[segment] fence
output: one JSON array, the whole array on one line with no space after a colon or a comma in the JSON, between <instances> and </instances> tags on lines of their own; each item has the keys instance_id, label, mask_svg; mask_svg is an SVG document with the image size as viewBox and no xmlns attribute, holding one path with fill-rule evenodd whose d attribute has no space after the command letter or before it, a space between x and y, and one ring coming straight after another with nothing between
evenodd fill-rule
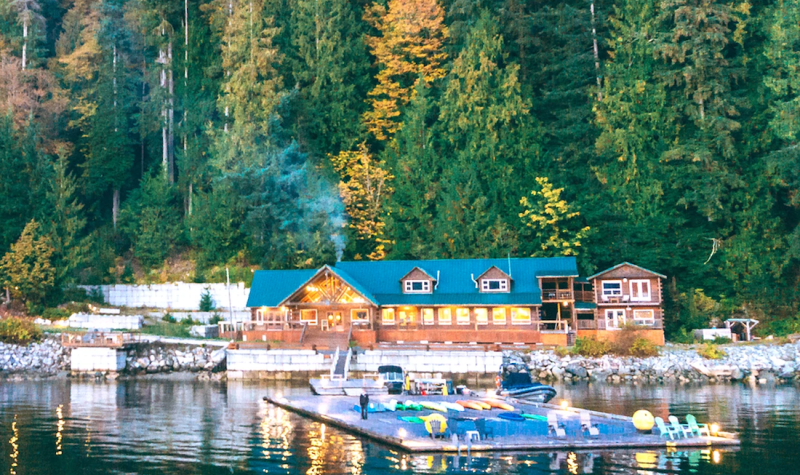
<instances>
[{"instance_id":1,"label":"fence","mask_svg":"<svg viewBox=\"0 0 800 475\"><path fill-rule=\"evenodd\" d=\"M115 285L81 286L88 292L99 288L107 304L115 306L189 310L199 310L199 303L204 292L208 289L215 307L220 310L227 310L229 306L235 310L246 310L249 291L242 282L230 286L230 306L227 286L221 283L178 283L143 285Z\"/></svg>"}]
</instances>

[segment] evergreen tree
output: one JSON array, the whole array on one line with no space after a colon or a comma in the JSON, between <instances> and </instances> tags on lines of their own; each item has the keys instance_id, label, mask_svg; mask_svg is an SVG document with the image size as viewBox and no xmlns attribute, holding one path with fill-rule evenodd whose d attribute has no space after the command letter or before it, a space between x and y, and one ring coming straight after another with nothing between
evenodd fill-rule
<instances>
[{"instance_id":1,"label":"evergreen tree","mask_svg":"<svg viewBox=\"0 0 800 475\"><path fill-rule=\"evenodd\" d=\"M31 220L25 227L19 238L5 254L0 264L0 270L2 274L4 286L10 291L12 298L17 298L29 304L36 305L42 304L54 285L55 271L51 262L53 250L48 237L39 233L40 226L35 220Z\"/></svg>"}]
</instances>

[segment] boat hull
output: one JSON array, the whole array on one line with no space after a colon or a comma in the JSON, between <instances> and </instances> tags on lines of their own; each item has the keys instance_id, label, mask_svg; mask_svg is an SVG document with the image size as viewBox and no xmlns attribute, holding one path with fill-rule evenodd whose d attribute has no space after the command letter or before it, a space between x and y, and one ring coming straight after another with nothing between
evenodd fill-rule
<instances>
[{"instance_id":1,"label":"boat hull","mask_svg":"<svg viewBox=\"0 0 800 475\"><path fill-rule=\"evenodd\" d=\"M555 389L549 386L543 385L537 385L533 386L529 386L504 389L500 392L501 396L545 403L549 401L555 397L557 393Z\"/></svg>"}]
</instances>

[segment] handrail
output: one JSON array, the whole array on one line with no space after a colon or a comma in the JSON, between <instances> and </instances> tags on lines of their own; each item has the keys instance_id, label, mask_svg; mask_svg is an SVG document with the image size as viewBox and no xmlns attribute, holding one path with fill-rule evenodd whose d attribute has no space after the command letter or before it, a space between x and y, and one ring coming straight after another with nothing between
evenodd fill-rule
<instances>
[{"instance_id":1,"label":"handrail","mask_svg":"<svg viewBox=\"0 0 800 475\"><path fill-rule=\"evenodd\" d=\"M352 322L349 327L348 336L347 335L347 340L348 348L352 337L353 327Z\"/></svg>"},{"instance_id":2,"label":"handrail","mask_svg":"<svg viewBox=\"0 0 800 475\"><path fill-rule=\"evenodd\" d=\"M308 324L304 322L302 326L302 329L299 343L302 344L304 341L304 339L307 327L308 327Z\"/></svg>"},{"instance_id":3,"label":"handrail","mask_svg":"<svg viewBox=\"0 0 800 475\"><path fill-rule=\"evenodd\" d=\"M348 379L349 373L349 369L352 356L352 348L349 348L347 353L346 358L343 377L345 380Z\"/></svg>"},{"instance_id":4,"label":"handrail","mask_svg":"<svg viewBox=\"0 0 800 475\"><path fill-rule=\"evenodd\" d=\"M332 365L330 371L330 375L331 379L334 379L336 367L337 367L338 360L339 354L339 347L337 346L334 356L332 360Z\"/></svg>"}]
</instances>

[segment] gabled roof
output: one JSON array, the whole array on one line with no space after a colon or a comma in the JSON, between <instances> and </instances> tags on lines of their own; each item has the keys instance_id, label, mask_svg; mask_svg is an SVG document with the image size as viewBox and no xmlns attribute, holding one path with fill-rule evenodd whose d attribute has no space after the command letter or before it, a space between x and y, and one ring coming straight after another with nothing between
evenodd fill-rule
<instances>
[{"instance_id":1,"label":"gabled roof","mask_svg":"<svg viewBox=\"0 0 800 475\"><path fill-rule=\"evenodd\" d=\"M633 267L645 272L652 274L661 278L666 279L666 276L650 270L637 265L633 264L629 262L623 262L614 266L591 276L587 277L587 280L591 280L597 277L612 271L626 265Z\"/></svg>"},{"instance_id":2,"label":"gabled roof","mask_svg":"<svg viewBox=\"0 0 800 475\"><path fill-rule=\"evenodd\" d=\"M496 266L497 265L493 265L487 269L482 273L476 277L475 278L476 282L478 280L491 270L493 269L497 269L499 271L511 280L513 280L509 274Z\"/></svg>"},{"instance_id":3,"label":"gabled roof","mask_svg":"<svg viewBox=\"0 0 800 475\"><path fill-rule=\"evenodd\" d=\"M401 281L405 279L405 278L416 270L418 270L430 278L431 280L436 281L436 279L423 269L422 268L418 266L414 266L410 271L403 275L400 279Z\"/></svg>"},{"instance_id":4,"label":"gabled roof","mask_svg":"<svg viewBox=\"0 0 800 475\"><path fill-rule=\"evenodd\" d=\"M316 270L274 271L256 271L248 301L248 307L278 307L322 272L327 269L375 305L541 305L541 297L537 275L577 276L578 272L575 257L557 257L559 258L463 259L416 261L362 261L342 262ZM482 293L475 286L473 279L492 267L496 267L514 279L514 287L510 293ZM437 275L439 279L433 292L429 294L404 294L398 281L416 267L423 269L429 275Z\"/></svg>"},{"instance_id":5,"label":"gabled roof","mask_svg":"<svg viewBox=\"0 0 800 475\"><path fill-rule=\"evenodd\" d=\"M349 276L345 271L326 265L315 272L313 275L283 298L278 305L282 305L293 295L302 289L318 276L326 271L329 271L348 285L363 297L375 305L379 305L375 297L356 280Z\"/></svg>"}]
</instances>

